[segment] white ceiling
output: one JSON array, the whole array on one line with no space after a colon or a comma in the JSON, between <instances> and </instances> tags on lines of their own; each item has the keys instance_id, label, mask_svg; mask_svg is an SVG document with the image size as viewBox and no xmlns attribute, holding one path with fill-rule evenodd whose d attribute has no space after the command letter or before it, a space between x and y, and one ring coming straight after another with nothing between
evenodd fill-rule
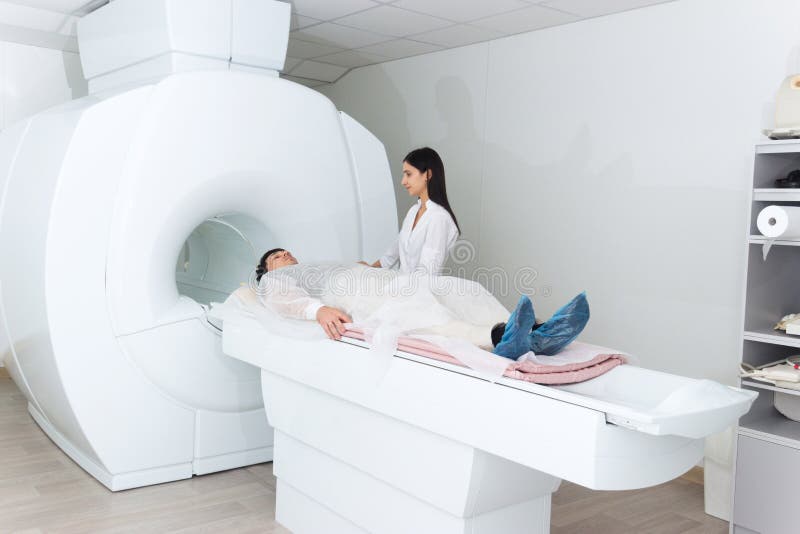
<instances>
[{"instance_id":1,"label":"white ceiling","mask_svg":"<svg viewBox=\"0 0 800 534\"><path fill-rule=\"evenodd\" d=\"M284 76L313 87L334 81L353 68L465 45L657 4L672 0L288 0L293 6L292 27Z\"/></svg>"},{"instance_id":2,"label":"white ceiling","mask_svg":"<svg viewBox=\"0 0 800 534\"><path fill-rule=\"evenodd\" d=\"M292 27L283 76L313 87L335 81L353 68L465 45L511 35L662 3L673 0L288 0L292 5ZM63 49L74 49L74 23L76 18L108 0L0 0L0 26L25 28L36 33L32 37L45 41L49 33L64 41Z\"/></svg>"}]
</instances>

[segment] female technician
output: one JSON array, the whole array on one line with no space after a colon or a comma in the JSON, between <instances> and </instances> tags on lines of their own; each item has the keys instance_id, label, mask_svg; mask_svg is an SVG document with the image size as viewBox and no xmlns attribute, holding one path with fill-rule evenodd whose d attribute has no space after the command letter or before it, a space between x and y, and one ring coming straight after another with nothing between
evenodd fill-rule
<instances>
[{"instance_id":1,"label":"female technician","mask_svg":"<svg viewBox=\"0 0 800 534\"><path fill-rule=\"evenodd\" d=\"M447 259L450 250L458 237L460 230L446 193L444 165L438 153L429 147L412 150L403 160L403 173L402 184L411 196L418 197L418 202L411 207L404 220L398 237L381 258L372 264L373 267L391 268L399 261L399 271L406 273L421 271L430 274L440 274Z\"/></svg>"}]
</instances>

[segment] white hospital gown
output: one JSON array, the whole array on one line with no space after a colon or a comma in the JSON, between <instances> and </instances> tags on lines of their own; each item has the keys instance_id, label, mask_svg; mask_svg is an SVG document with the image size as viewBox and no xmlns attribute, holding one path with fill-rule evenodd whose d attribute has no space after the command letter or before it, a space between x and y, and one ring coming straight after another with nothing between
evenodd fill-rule
<instances>
[{"instance_id":1,"label":"white hospital gown","mask_svg":"<svg viewBox=\"0 0 800 534\"><path fill-rule=\"evenodd\" d=\"M324 305L341 309L350 315L356 325L387 328L407 334L433 334L463 339L480 347L491 348L490 332L493 325L508 319L509 313L481 284L454 277L429 277L382 269L374 269L360 265L302 264L279 269L263 276L258 289L259 298L264 305L285 318L315 320L318 309Z\"/></svg>"}]
</instances>

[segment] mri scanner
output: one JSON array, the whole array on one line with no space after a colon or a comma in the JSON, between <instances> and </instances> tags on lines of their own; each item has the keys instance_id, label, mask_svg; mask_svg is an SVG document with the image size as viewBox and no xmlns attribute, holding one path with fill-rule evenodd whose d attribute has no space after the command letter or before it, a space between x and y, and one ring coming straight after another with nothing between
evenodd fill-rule
<instances>
[{"instance_id":1,"label":"mri scanner","mask_svg":"<svg viewBox=\"0 0 800 534\"><path fill-rule=\"evenodd\" d=\"M290 4L259 0L116 0L79 20L81 59L90 95L43 112L0 133L0 320L12 348L6 362L12 377L26 397L30 414L56 444L112 491L272 460L274 435L266 422L258 369L222 355L220 332L206 319L207 305L247 282L262 251L284 245L303 259L353 260L378 256L397 228L393 188L383 145L319 93L276 76L284 61L289 29Z\"/></svg>"}]
</instances>

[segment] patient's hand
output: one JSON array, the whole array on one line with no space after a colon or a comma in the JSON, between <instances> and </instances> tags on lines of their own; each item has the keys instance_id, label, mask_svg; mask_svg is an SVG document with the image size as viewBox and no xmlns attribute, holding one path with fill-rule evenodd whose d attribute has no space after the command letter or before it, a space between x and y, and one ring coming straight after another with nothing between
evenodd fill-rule
<instances>
[{"instance_id":1,"label":"patient's hand","mask_svg":"<svg viewBox=\"0 0 800 534\"><path fill-rule=\"evenodd\" d=\"M339 340L345 331L344 324L352 322L352 319L345 313L339 309L327 306L322 306L317 312L316 316L317 320L330 339Z\"/></svg>"}]
</instances>

